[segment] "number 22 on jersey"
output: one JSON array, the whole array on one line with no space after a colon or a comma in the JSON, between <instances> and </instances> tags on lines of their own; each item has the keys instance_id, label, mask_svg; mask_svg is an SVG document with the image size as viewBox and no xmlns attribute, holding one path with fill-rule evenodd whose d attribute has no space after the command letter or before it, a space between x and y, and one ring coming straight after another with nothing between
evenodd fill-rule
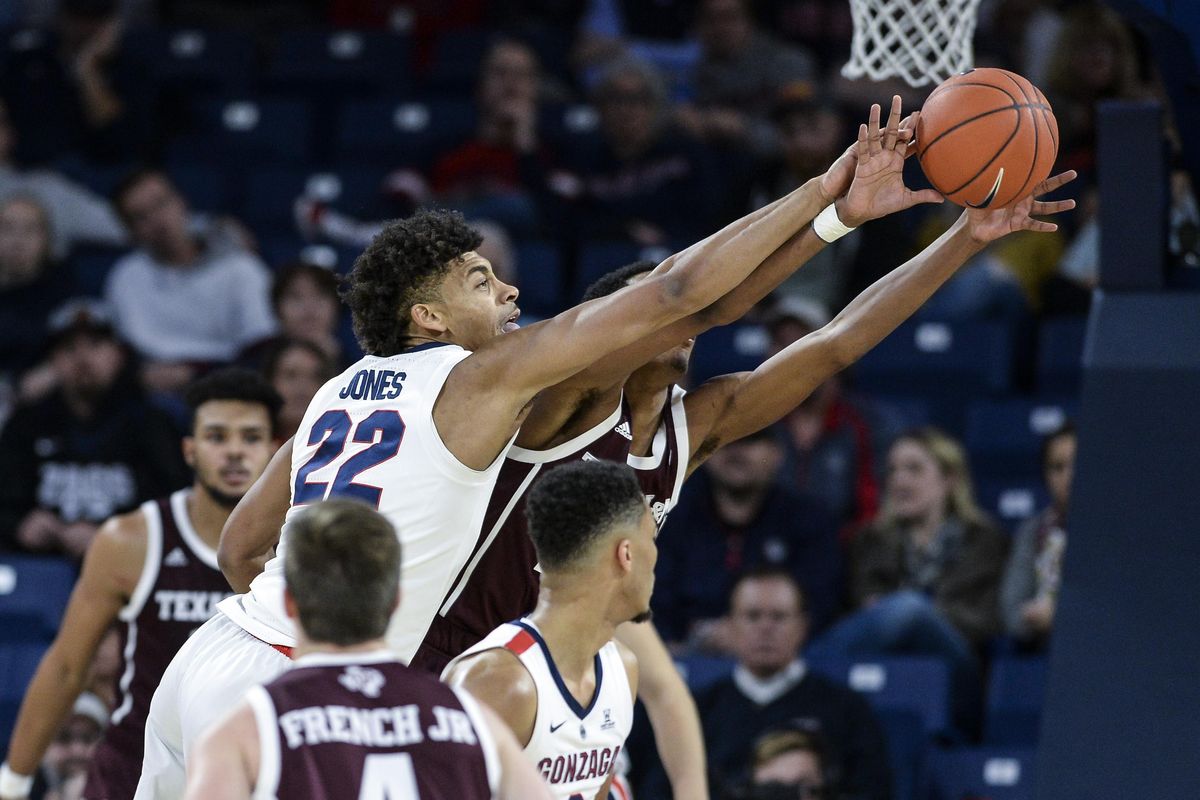
<instances>
[{"instance_id":1,"label":"number 22 on jersey","mask_svg":"<svg viewBox=\"0 0 1200 800\"><path fill-rule=\"evenodd\" d=\"M395 456L399 449L405 430L405 425L398 412L391 410L376 410L353 427L351 417L344 409L326 411L316 421L310 431L307 443L310 447L319 445L315 453L297 470L293 495L293 505L300 505L320 501L333 497L348 497L360 500L378 508L382 491L381 487L354 482L359 474ZM338 470L332 482L310 481L309 476L340 458L346 449L347 440L353 443L370 445L344 461Z\"/></svg>"}]
</instances>

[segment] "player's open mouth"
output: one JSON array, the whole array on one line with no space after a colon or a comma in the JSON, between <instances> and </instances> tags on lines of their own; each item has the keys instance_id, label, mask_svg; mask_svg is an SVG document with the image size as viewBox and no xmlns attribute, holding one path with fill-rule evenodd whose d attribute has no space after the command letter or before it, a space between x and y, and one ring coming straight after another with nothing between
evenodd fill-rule
<instances>
[{"instance_id":1,"label":"player's open mouth","mask_svg":"<svg viewBox=\"0 0 1200 800\"><path fill-rule=\"evenodd\" d=\"M249 481L250 475L248 471L241 469L227 469L220 472L222 479L228 483L233 484L241 484Z\"/></svg>"},{"instance_id":2,"label":"player's open mouth","mask_svg":"<svg viewBox=\"0 0 1200 800\"><path fill-rule=\"evenodd\" d=\"M505 333L518 330L520 326L517 322L521 313L519 309L507 319L502 328Z\"/></svg>"}]
</instances>

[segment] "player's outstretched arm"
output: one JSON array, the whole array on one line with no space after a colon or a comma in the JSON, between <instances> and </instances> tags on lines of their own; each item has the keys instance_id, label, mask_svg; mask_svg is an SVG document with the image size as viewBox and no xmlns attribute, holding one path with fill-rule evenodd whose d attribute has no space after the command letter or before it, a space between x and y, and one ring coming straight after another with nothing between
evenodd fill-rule
<instances>
[{"instance_id":1,"label":"player's outstretched arm","mask_svg":"<svg viewBox=\"0 0 1200 800\"><path fill-rule=\"evenodd\" d=\"M479 708L495 743L501 772L498 800L552 800L553 795L530 761L526 757L508 725L488 706L481 704Z\"/></svg>"},{"instance_id":2,"label":"player's outstretched arm","mask_svg":"<svg viewBox=\"0 0 1200 800\"><path fill-rule=\"evenodd\" d=\"M264 472L237 504L223 528L218 549L218 563L225 577L235 592L247 592L251 582L262 570L278 541L283 520L290 505L290 478L293 440L289 439L275 453Z\"/></svg>"},{"instance_id":3,"label":"player's outstretched arm","mask_svg":"<svg viewBox=\"0 0 1200 800\"><path fill-rule=\"evenodd\" d=\"M108 520L101 528L88 549L80 577L71 595L58 635L42 659L27 690L16 721L6 761L11 770L20 775L33 775L49 745L83 689L99 643L136 587L146 555L146 532L144 515L138 511Z\"/></svg>"},{"instance_id":4,"label":"player's outstretched arm","mask_svg":"<svg viewBox=\"0 0 1200 800\"><path fill-rule=\"evenodd\" d=\"M1074 179L1075 173L1071 171L1052 177L1038 186L1032 195L1005 209L968 209L947 232L925 250L866 289L826 326L798 341L750 372L713 379L685 398L693 448L688 471L694 470L716 447L761 429L783 417L826 379L857 360L915 312L955 271L992 241L1019 230L1053 232L1058 226L1034 218L1073 209L1074 200L1046 202L1034 198L1050 193Z\"/></svg>"},{"instance_id":5,"label":"player's outstretched arm","mask_svg":"<svg viewBox=\"0 0 1200 800\"><path fill-rule=\"evenodd\" d=\"M701 724L693 698L652 623L625 623L617 628L617 640L635 654L639 678L637 689L638 697L643 701L653 729L659 753L670 782L673 796L681 800L708 800L706 757Z\"/></svg>"},{"instance_id":6,"label":"player's outstretched arm","mask_svg":"<svg viewBox=\"0 0 1200 800\"><path fill-rule=\"evenodd\" d=\"M189 755L185 800L250 800L258 778L260 753L257 725L253 710L248 702L243 700L223 721L213 726L203 734Z\"/></svg>"}]
</instances>

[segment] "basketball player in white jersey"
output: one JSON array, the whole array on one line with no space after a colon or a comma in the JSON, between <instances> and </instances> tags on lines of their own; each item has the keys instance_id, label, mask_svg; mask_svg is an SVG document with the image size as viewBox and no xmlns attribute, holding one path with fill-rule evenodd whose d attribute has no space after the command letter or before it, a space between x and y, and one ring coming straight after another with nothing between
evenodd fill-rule
<instances>
[{"instance_id":1,"label":"basketball player in white jersey","mask_svg":"<svg viewBox=\"0 0 1200 800\"><path fill-rule=\"evenodd\" d=\"M657 552L655 544L657 529L635 476L627 466L605 461L581 461L558 467L535 483L527 501L528 527L543 572L537 606L529 616L501 626L449 664L443 676L450 685L464 688L493 709L506 722L558 800L607 800L618 755L631 728L638 675L637 658L613 637L618 624L648 621Z\"/></svg>"},{"instance_id":2,"label":"basketball player in white jersey","mask_svg":"<svg viewBox=\"0 0 1200 800\"><path fill-rule=\"evenodd\" d=\"M374 800L426 797L462 800L551 800L547 787L527 761L504 723L464 691L452 689L427 673L403 666L382 639L399 598L401 547L393 528L380 514L355 501L333 500L313 505L294 518L286 561L286 602L289 615L298 621L296 667L264 686L253 687L229 715L201 738L190 765L187 797L196 800L247 800L251 797L319 800L352 797Z\"/></svg>"},{"instance_id":3,"label":"basketball player in white jersey","mask_svg":"<svg viewBox=\"0 0 1200 800\"><path fill-rule=\"evenodd\" d=\"M798 200L784 200L750 220L742 220L662 263L653 276L617 296L581 306L524 329L518 329L517 290L498 280L474 249L480 240L457 213L425 210L382 231L354 264L346 295L360 343L369 355L326 385L316 394L293 442L291 468L292 510L329 497L353 497L369 503L393 520L409 555L402 584L409 602L390 628L387 642L405 660L416 650L440 601L474 545L484 510L504 454L536 394L610 353L649 338L680 319L701 312L728 291L805 223ZM231 699L253 683L271 678L286 668L295 633L284 612L281 561L287 545L286 525L276 555L246 594L222 603L221 613L199 631L168 668L151 708L139 797L177 797L183 789L183 756L197 735Z\"/></svg>"},{"instance_id":4,"label":"basketball player in white jersey","mask_svg":"<svg viewBox=\"0 0 1200 800\"><path fill-rule=\"evenodd\" d=\"M218 567L215 551L222 528L235 503L260 475L273 451L272 434L281 399L255 372L231 369L214 372L190 386L185 396L193 410L192 432L183 441L184 456L196 475L192 486L106 521L90 545L58 634L30 682L14 731L0 789L3 799L25 797L32 776L59 726L84 686L100 640L115 622L120 628L124 664L116 686L117 707L92 762L84 795L99 800L127 800L133 795L141 769L144 724L154 689L172 656L192 632L215 612L217 603L231 592Z\"/></svg>"}]
</instances>

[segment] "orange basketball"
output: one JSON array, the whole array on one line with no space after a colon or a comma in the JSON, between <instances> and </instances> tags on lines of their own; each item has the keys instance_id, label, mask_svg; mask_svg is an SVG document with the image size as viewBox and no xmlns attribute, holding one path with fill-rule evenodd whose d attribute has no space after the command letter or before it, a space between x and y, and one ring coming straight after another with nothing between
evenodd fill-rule
<instances>
[{"instance_id":1,"label":"orange basketball","mask_svg":"<svg viewBox=\"0 0 1200 800\"><path fill-rule=\"evenodd\" d=\"M917 155L924 172L937 191L956 204L980 208L1006 206L1029 195L1035 186L1048 177L1057 155L1059 132L1052 109L1041 91L1021 75L997 68L977 68L947 79L932 92L922 108L916 134Z\"/></svg>"}]
</instances>

